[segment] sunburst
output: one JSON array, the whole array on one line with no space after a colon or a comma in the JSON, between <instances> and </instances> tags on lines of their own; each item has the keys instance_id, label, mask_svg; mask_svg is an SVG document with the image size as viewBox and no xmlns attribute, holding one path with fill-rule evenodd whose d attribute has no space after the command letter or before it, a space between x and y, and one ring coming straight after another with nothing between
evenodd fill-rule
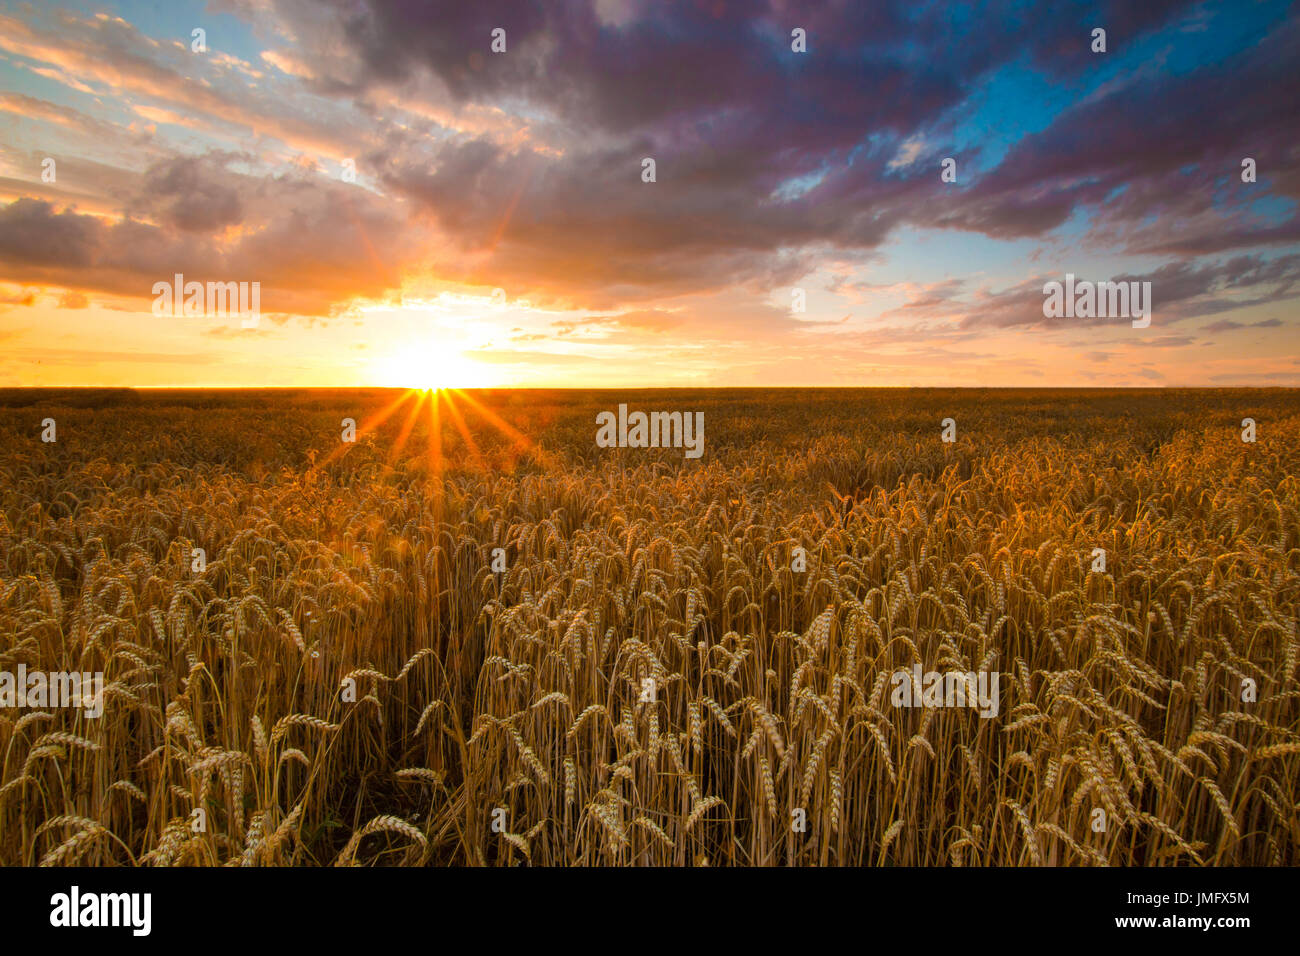
<instances>
[{"instance_id":1,"label":"sunburst","mask_svg":"<svg viewBox=\"0 0 1300 956\"><path fill-rule=\"evenodd\" d=\"M453 427L463 441L467 454L465 464L473 468L487 469L488 463L458 403L462 404L474 417L501 434L518 454L531 453L543 462L548 457L533 440L506 421L492 409L478 399L460 388L409 388L360 423L355 431L358 440L375 433L387 421L400 411L405 410L405 416L386 456L387 463L393 464L401 457L422 415L427 417L427 444L425 458L429 474L439 480L446 469L442 443L442 418L444 410ZM345 442L314 466L313 470L318 470L341 459L356 443Z\"/></svg>"}]
</instances>

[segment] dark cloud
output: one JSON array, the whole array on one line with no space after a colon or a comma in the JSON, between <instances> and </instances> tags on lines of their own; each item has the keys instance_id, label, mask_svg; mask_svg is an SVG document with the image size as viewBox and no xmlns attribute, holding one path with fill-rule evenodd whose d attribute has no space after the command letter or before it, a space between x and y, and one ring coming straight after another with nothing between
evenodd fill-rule
<instances>
[{"instance_id":1,"label":"dark cloud","mask_svg":"<svg viewBox=\"0 0 1300 956\"><path fill-rule=\"evenodd\" d=\"M29 199L20 199L4 207L0 207L0 263L26 267L52 266L62 269L87 268L99 253L103 240L101 223L96 219L67 210L55 214L50 203Z\"/></svg>"},{"instance_id":2,"label":"dark cloud","mask_svg":"<svg viewBox=\"0 0 1300 956\"><path fill-rule=\"evenodd\" d=\"M357 295L380 297L400 283L402 272L418 266L422 255L421 238L406 224L404 211L357 187L335 183L326 185L302 176L268 179L230 175L213 187L204 163L180 163L161 173L164 180L176 170L196 187L196 195L216 197L216 212L185 200L178 208L163 191L153 222L127 216L117 219L57 208L50 202L24 198L0 207L0 279L148 298L154 283L182 273L188 281L260 281L262 311L328 316L337 305ZM231 242L220 235L240 208L239 235ZM142 181L157 182L157 171L151 171Z\"/></svg>"},{"instance_id":3,"label":"dark cloud","mask_svg":"<svg viewBox=\"0 0 1300 956\"><path fill-rule=\"evenodd\" d=\"M132 211L137 215L143 212L151 213L162 222L186 232L206 233L219 232L230 226L238 225L243 219L242 205L232 175L225 172L218 163L205 157L179 157L156 164L146 171Z\"/></svg>"},{"instance_id":4,"label":"dark cloud","mask_svg":"<svg viewBox=\"0 0 1300 956\"><path fill-rule=\"evenodd\" d=\"M1300 58L1300 22L1290 21L1255 46L1193 72L1169 71L1135 77L1066 110L1044 131L1019 141L999 164L952 205L930 216L930 224L957 227L996 236L1035 236L1064 223L1079 206L1095 207L1094 233L1134 252L1193 255L1300 240L1300 219L1293 210L1284 223L1260 223L1248 209L1269 187L1240 182L1241 157L1258 157L1277 194L1300 200L1300 154L1292 149L1300 107L1300 86L1291 81Z\"/></svg>"},{"instance_id":5,"label":"dark cloud","mask_svg":"<svg viewBox=\"0 0 1300 956\"><path fill-rule=\"evenodd\" d=\"M1150 282L1152 327L1167 325L1195 317L1293 298L1300 278L1300 253L1269 258L1261 255L1238 256L1223 261L1171 263L1142 274L1125 273L1111 276L1076 276L1081 281ZM1003 291L978 290L959 325L963 328L1032 326L1058 328L1067 323L1074 327L1128 325L1126 320L1106 317L1049 319L1043 316L1044 284L1048 281L1063 281L1062 275L1033 278ZM1190 336L1164 336L1147 343L1175 347L1192 343ZM1206 331L1219 331L1227 327L1209 326Z\"/></svg>"},{"instance_id":6,"label":"dark cloud","mask_svg":"<svg viewBox=\"0 0 1300 956\"><path fill-rule=\"evenodd\" d=\"M1190 242L1198 231L1215 236L1220 248L1289 240L1296 223L1250 227L1231 202L1217 219L1180 232L1175 220L1205 212L1189 206L1183 166L1197 165L1197 183L1215 180L1228 147L1282 145L1293 128L1295 85L1282 82L1295 59L1295 29L1283 29L1270 43L1188 75L1156 75L1079 104L1015 146L998 166L964 189L941 189L932 146L901 170L892 165L905 138L927 129L941 138L950 113L994 70L1028 51L1036 66L1071 84L1098 65L1087 44L1091 26L1105 23L1113 51L1191 10L1189 2L1060 4L1046 17L1025 17L1016 4L993 2L974 17L915 3L640 2L626 4L627 17L605 21L594 3L515 0L428 3L282 0L275 5L303 46L297 53L319 67L314 82L357 95L434 76L453 105L517 105L558 137L559 152L472 135L434 144L400 137L372 157L387 188L422 205L459 250L479 255L483 270L519 281L531 291L580 288L584 306L747 284L777 286L809 266L805 248L872 249L901 224L970 230L995 237L1039 236L1063 224L1081 205L1098 208L1100 229L1142 223L1154 202L1169 204L1176 215L1160 226ZM806 29L810 53L791 53L790 29ZM641 159L656 159L658 182L640 182ZM506 29L507 53L489 52L491 31ZM1294 164L1278 154L1274 175ZM1221 118L1207 137L1205 114Z\"/></svg>"}]
</instances>

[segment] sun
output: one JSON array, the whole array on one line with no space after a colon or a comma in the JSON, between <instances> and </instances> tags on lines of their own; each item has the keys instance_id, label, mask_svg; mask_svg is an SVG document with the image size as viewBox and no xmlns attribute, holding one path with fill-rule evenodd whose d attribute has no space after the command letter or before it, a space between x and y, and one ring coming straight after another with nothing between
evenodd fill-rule
<instances>
[{"instance_id":1,"label":"sun","mask_svg":"<svg viewBox=\"0 0 1300 956\"><path fill-rule=\"evenodd\" d=\"M450 388L483 387L492 384L490 370L467 358L460 351L436 344L420 343L403 348L401 352L387 356L378 362L374 371L378 385L424 391L430 391Z\"/></svg>"}]
</instances>

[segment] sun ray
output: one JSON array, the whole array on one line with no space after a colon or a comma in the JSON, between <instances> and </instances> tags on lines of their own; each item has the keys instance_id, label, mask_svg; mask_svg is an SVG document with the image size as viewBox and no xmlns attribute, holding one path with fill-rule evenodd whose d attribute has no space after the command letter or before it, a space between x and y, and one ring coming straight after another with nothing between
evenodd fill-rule
<instances>
[{"instance_id":1,"label":"sun ray","mask_svg":"<svg viewBox=\"0 0 1300 956\"><path fill-rule=\"evenodd\" d=\"M389 464L395 462L405 445L418 419L425 396L419 393L414 393L414 400L412 408L390 450L387 460Z\"/></svg>"},{"instance_id":2,"label":"sun ray","mask_svg":"<svg viewBox=\"0 0 1300 956\"><path fill-rule=\"evenodd\" d=\"M508 423L495 412L461 389L452 389L465 401L518 447L525 452L532 452L539 462L545 464L551 461L552 456L521 432Z\"/></svg>"},{"instance_id":3,"label":"sun ray","mask_svg":"<svg viewBox=\"0 0 1300 956\"><path fill-rule=\"evenodd\" d=\"M430 478L439 485L435 489L438 501L441 501L442 492L441 483L443 472L443 460L441 444L441 423L439 411L439 391L430 392L429 410L428 459Z\"/></svg>"},{"instance_id":4,"label":"sun ray","mask_svg":"<svg viewBox=\"0 0 1300 956\"><path fill-rule=\"evenodd\" d=\"M488 465L486 461L459 411L452 400L449 392L444 392L443 396L446 400L446 407L456 429L464 441L477 468L487 470Z\"/></svg>"},{"instance_id":5,"label":"sun ray","mask_svg":"<svg viewBox=\"0 0 1300 956\"><path fill-rule=\"evenodd\" d=\"M406 401L417 393L409 390L399 395L394 401L358 425L357 436L359 438L375 430L395 412ZM309 470L308 474L314 474L345 455L355 443L341 442L340 446L323 459L315 463Z\"/></svg>"}]
</instances>

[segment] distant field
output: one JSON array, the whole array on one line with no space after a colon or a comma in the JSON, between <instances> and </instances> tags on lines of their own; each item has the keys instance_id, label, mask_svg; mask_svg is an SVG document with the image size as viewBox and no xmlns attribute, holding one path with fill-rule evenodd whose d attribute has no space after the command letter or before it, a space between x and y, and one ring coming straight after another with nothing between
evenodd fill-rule
<instances>
[{"instance_id":1,"label":"distant field","mask_svg":"<svg viewBox=\"0 0 1300 956\"><path fill-rule=\"evenodd\" d=\"M1300 391L800 390L799 389L421 393L311 390L174 392L0 391L0 671L103 673L102 716L79 706L0 706L0 864L913 865L1300 865ZM704 413L704 449L696 461L677 448L598 448L596 416L618 409ZM997 702L900 701L926 689L896 675L952 672L997 684Z\"/></svg>"}]
</instances>

